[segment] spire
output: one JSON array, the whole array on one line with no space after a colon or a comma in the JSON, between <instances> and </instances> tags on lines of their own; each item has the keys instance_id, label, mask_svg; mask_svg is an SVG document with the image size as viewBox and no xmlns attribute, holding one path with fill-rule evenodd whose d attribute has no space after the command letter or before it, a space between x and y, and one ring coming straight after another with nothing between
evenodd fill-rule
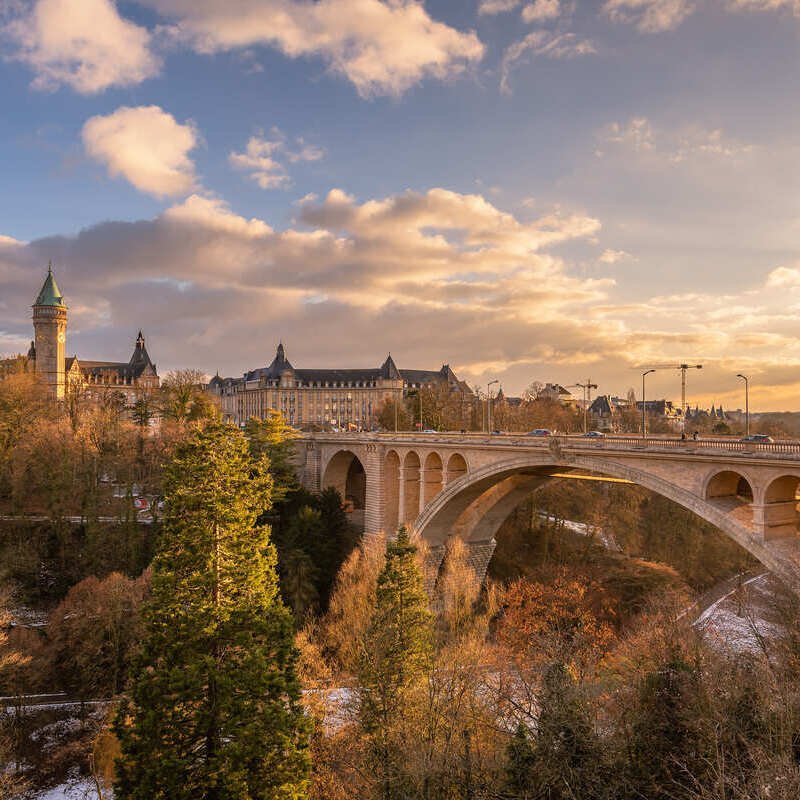
<instances>
[{"instance_id":1,"label":"spire","mask_svg":"<svg viewBox=\"0 0 800 800\"><path fill-rule=\"evenodd\" d=\"M148 367L152 367L155 371L155 365L153 365L145 346L145 340L141 330L139 330L133 353L129 362L129 366L136 378Z\"/></svg>"},{"instance_id":2,"label":"spire","mask_svg":"<svg viewBox=\"0 0 800 800\"><path fill-rule=\"evenodd\" d=\"M52 270L52 262L48 263L48 273L34 304L34 306L50 306L66 308L62 294L56 283Z\"/></svg>"},{"instance_id":3,"label":"spire","mask_svg":"<svg viewBox=\"0 0 800 800\"><path fill-rule=\"evenodd\" d=\"M402 377L392 358L390 352L380 369L381 377L388 380L400 380Z\"/></svg>"}]
</instances>

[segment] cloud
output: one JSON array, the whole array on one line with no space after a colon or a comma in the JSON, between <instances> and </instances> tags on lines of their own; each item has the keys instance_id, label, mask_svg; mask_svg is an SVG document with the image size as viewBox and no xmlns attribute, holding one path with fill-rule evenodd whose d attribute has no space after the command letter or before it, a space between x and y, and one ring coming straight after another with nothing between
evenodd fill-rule
<instances>
[{"instance_id":1,"label":"cloud","mask_svg":"<svg viewBox=\"0 0 800 800\"><path fill-rule=\"evenodd\" d=\"M140 0L174 22L171 33L175 39L189 43L197 52L208 53L251 48L260 45L275 47L290 58L313 56L324 58L332 71L344 75L362 96L399 95L426 78L447 79L459 74L484 56L484 47L474 32L464 32L432 19L419 0L321 0L311 3L298 0L240 0L234 3L223 3L216 0Z\"/></svg>"},{"instance_id":2,"label":"cloud","mask_svg":"<svg viewBox=\"0 0 800 800\"><path fill-rule=\"evenodd\" d=\"M800 269L796 267L778 267L770 272L767 277L766 283L766 287L771 288L788 288L792 289L800 287Z\"/></svg>"},{"instance_id":3,"label":"cloud","mask_svg":"<svg viewBox=\"0 0 800 800\"><path fill-rule=\"evenodd\" d=\"M649 158L654 162L666 162L677 164L694 158L711 157L725 159L732 159L751 153L754 149L753 145L728 138L721 129L709 130L694 126L676 130L656 129L646 117L632 117L625 123L614 122L604 128L599 135L602 144L594 151L597 156L603 157L608 154L609 146Z\"/></svg>"},{"instance_id":4,"label":"cloud","mask_svg":"<svg viewBox=\"0 0 800 800\"><path fill-rule=\"evenodd\" d=\"M630 254L623 250L605 249L598 259L601 263L611 265L623 260L633 258Z\"/></svg>"},{"instance_id":5,"label":"cloud","mask_svg":"<svg viewBox=\"0 0 800 800\"><path fill-rule=\"evenodd\" d=\"M292 184L283 162L278 157L292 163L317 161L325 156L324 148L309 144L300 136L295 141L295 147L290 147L284 135L277 129L273 129L273 139L267 140L262 133L248 139L244 152L230 152L228 161L235 169L247 172L251 178L263 189L287 188Z\"/></svg>"},{"instance_id":6,"label":"cloud","mask_svg":"<svg viewBox=\"0 0 800 800\"><path fill-rule=\"evenodd\" d=\"M507 12L516 9L524 0L481 0L478 9L479 15L494 15Z\"/></svg>"},{"instance_id":7,"label":"cloud","mask_svg":"<svg viewBox=\"0 0 800 800\"><path fill-rule=\"evenodd\" d=\"M631 298L629 285L617 287L607 275L589 279L553 251L556 246L591 242L601 229L598 219L577 212L545 215L526 222L477 194L462 194L442 187L361 201L337 188L296 208L297 222L278 231L265 220L240 216L222 200L194 194L150 220L102 223L70 236L55 236L0 247L3 317L0 352L23 348L30 336L30 305L51 257L70 306L69 351L85 358L127 359L136 332L142 326L162 371L186 365L235 375L269 362L279 337L287 343L293 362L301 366L376 366L390 349L402 368L438 367L445 360L471 382L499 376L511 394L535 379L575 383L577 368L601 384L600 392L623 393L633 382L639 364L692 358L706 366L691 380L691 398L736 396L735 372L750 370L761 401L780 407L799 400L800 341L796 337L797 310L786 306L786 286L800 285L800 270L795 266L772 268L739 291L696 291ZM652 375L652 396L676 397L680 376L667 372ZM660 285L672 286L675 275L666 274Z\"/></svg>"},{"instance_id":8,"label":"cloud","mask_svg":"<svg viewBox=\"0 0 800 800\"><path fill-rule=\"evenodd\" d=\"M523 8L521 16L524 21L528 23L545 21L559 18L562 12L560 0L536 0Z\"/></svg>"},{"instance_id":9,"label":"cloud","mask_svg":"<svg viewBox=\"0 0 800 800\"><path fill-rule=\"evenodd\" d=\"M198 144L198 135L192 123L181 124L158 106L123 107L108 115L91 117L83 126L82 137L85 150L90 157L106 166L109 176L122 176L140 191L160 197L186 194L196 187L195 166L188 153Z\"/></svg>"},{"instance_id":10,"label":"cloud","mask_svg":"<svg viewBox=\"0 0 800 800\"><path fill-rule=\"evenodd\" d=\"M796 16L800 16L800 2L797 0L728 0L727 6L733 11L756 12L763 12L789 10Z\"/></svg>"},{"instance_id":11,"label":"cloud","mask_svg":"<svg viewBox=\"0 0 800 800\"><path fill-rule=\"evenodd\" d=\"M502 92L509 94L511 90L509 84L510 73L528 56L535 57L544 57L554 59L568 59L596 53L596 47L591 40L583 39L572 33L558 33L540 30L536 30L509 46L503 56L501 67L501 77L500 88Z\"/></svg>"},{"instance_id":12,"label":"cloud","mask_svg":"<svg viewBox=\"0 0 800 800\"><path fill-rule=\"evenodd\" d=\"M675 29L689 16L694 12L695 6L691 0L607 0L602 9L613 21L635 25L642 33L659 33Z\"/></svg>"},{"instance_id":13,"label":"cloud","mask_svg":"<svg viewBox=\"0 0 800 800\"><path fill-rule=\"evenodd\" d=\"M134 86L158 74L161 60L152 52L150 35L147 30L120 16L113 0L37 0L13 5L17 12L0 31L12 44L11 58L27 64L34 72L33 88L52 91L65 84L81 94L94 94L112 87Z\"/></svg>"}]
</instances>

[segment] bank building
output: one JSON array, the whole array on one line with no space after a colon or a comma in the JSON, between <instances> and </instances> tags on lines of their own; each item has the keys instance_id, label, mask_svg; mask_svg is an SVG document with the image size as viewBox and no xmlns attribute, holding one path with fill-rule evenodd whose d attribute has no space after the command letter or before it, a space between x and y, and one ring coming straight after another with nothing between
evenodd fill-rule
<instances>
[{"instance_id":1,"label":"bank building","mask_svg":"<svg viewBox=\"0 0 800 800\"><path fill-rule=\"evenodd\" d=\"M314 426L343 429L371 429L377 413L386 400L398 399L424 386L440 386L463 395L466 401L473 398L472 390L445 364L438 370L398 369L390 354L378 368L356 369L315 369L295 368L287 358L283 344L279 343L274 359L269 365L247 372L240 378L223 378L216 374L209 384L209 390L219 396L222 412L225 418L241 425L253 416L262 418L272 409L280 411L288 423L297 427Z\"/></svg>"}]
</instances>

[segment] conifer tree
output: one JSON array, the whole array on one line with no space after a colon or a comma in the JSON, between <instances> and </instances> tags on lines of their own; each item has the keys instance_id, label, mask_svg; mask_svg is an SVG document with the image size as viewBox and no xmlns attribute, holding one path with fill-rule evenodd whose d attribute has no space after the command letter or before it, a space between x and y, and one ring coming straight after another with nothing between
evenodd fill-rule
<instances>
[{"instance_id":1,"label":"conifer tree","mask_svg":"<svg viewBox=\"0 0 800 800\"><path fill-rule=\"evenodd\" d=\"M546 797L552 800L571 800L575 798L591 797L597 800L603 796L604 775L602 752L587 705L573 676L564 664L557 663L550 666L545 674L540 700L540 708L534 752L534 782L537 788L537 797Z\"/></svg>"},{"instance_id":2,"label":"conifer tree","mask_svg":"<svg viewBox=\"0 0 800 800\"><path fill-rule=\"evenodd\" d=\"M387 543L385 563L377 582L375 606L367 633L360 666L359 683L359 708L361 724L367 739L368 755L380 798L384 800L407 797L402 759L402 733L404 717L410 712L415 692L420 686L431 663L433 647L433 620L423 582L423 576L416 557L416 549L404 527L399 530L396 539Z\"/></svg>"},{"instance_id":3,"label":"conifer tree","mask_svg":"<svg viewBox=\"0 0 800 800\"><path fill-rule=\"evenodd\" d=\"M535 796L534 769L535 757L530 735L524 724L520 721L508 746L507 755L507 781L506 792L507 796L516 800L530 800Z\"/></svg>"},{"instance_id":4,"label":"conifer tree","mask_svg":"<svg viewBox=\"0 0 800 800\"><path fill-rule=\"evenodd\" d=\"M301 708L291 616L279 599L275 555L267 527L253 527L259 515L270 502L272 484L267 457L251 458L245 437L232 426L218 423L194 432L178 449L165 475L166 510L159 549L153 564L152 593L144 612L145 636L133 675L131 697L121 708L116 725L122 749L114 795L120 800L297 800L306 796L308 768L307 723Z\"/></svg>"},{"instance_id":5,"label":"conifer tree","mask_svg":"<svg viewBox=\"0 0 800 800\"><path fill-rule=\"evenodd\" d=\"M275 410L270 410L265 418L252 417L246 422L245 431L248 438L251 454L255 457L266 455L269 459L270 469L274 482L272 500L277 504L284 500L288 492L297 486L297 477L293 462L295 451L293 441L297 434L294 428L288 424L282 414Z\"/></svg>"},{"instance_id":6,"label":"conifer tree","mask_svg":"<svg viewBox=\"0 0 800 800\"><path fill-rule=\"evenodd\" d=\"M677 651L670 660L645 677L639 690L636 717L632 726L628 766L632 773L632 782L636 795L655 800L672 800L676 798L691 797L694 787L702 784L710 762L710 732L708 728L709 710L698 666L687 661Z\"/></svg>"}]
</instances>

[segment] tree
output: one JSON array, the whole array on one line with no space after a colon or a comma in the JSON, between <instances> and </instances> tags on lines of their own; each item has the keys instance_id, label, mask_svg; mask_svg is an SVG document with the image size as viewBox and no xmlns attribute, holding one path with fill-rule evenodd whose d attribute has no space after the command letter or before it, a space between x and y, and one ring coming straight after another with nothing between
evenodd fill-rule
<instances>
[{"instance_id":1,"label":"tree","mask_svg":"<svg viewBox=\"0 0 800 800\"><path fill-rule=\"evenodd\" d=\"M71 588L66 597L50 615L47 630L53 664L64 689L82 699L106 698L122 691L125 685L132 656L140 635L139 611L149 582L148 573L134 581L116 572L101 580L93 576L85 579Z\"/></svg>"},{"instance_id":2,"label":"tree","mask_svg":"<svg viewBox=\"0 0 800 800\"><path fill-rule=\"evenodd\" d=\"M196 430L181 444L165 474L166 508L160 545L153 566L152 593L144 613L145 634L134 672L131 697L121 708L115 725L122 746L114 795L120 800L295 800L306 796L308 780L308 723L302 711L291 616L279 598L275 552L267 526L254 527L258 516L269 506L273 483L267 457L251 458L246 437L231 425L215 423Z\"/></svg>"},{"instance_id":3,"label":"tree","mask_svg":"<svg viewBox=\"0 0 800 800\"><path fill-rule=\"evenodd\" d=\"M639 688L638 701L630 731L630 751L628 759L633 795L655 800L689 797L694 786L703 784L703 778L711 762L708 700L703 689L699 666L686 660L682 653L676 651L668 661L644 677Z\"/></svg>"},{"instance_id":4,"label":"tree","mask_svg":"<svg viewBox=\"0 0 800 800\"><path fill-rule=\"evenodd\" d=\"M359 714L362 728L367 739L368 757L380 798L387 800L406 797L404 772L401 756L402 737L397 735L414 696L430 666L433 649L433 621L423 583L423 576L416 558L417 550L404 526L399 531L396 539L387 543L384 567L378 577L374 607L367 633L368 646L363 649L359 673Z\"/></svg>"},{"instance_id":5,"label":"tree","mask_svg":"<svg viewBox=\"0 0 800 800\"><path fill-rule=\"evenodd\" d=\"M296 430L288 424L282 414L278 411L270 409L265 418L250 417L245 426L251 454L255 459L265 454L269 460L271 474L273 478L273 487L272 502L277 505L286 498L288 492L298 485L297 475L294 462L296 458L294 440L297 436Z\"/></svg>"},{"instance_id":6,"label":"tree","mask_svg":"<svg viewBox=\"0 0 800 800\"><path fill-rule=\"evenodd\" d=\"M219 410L213 399L205 390L205 376L201 371L190 369L170 371L161 383L161 410L164 417L180 424L207 419L215 419L219 417Z\"/></svg>"},{"instance_id":7,"label":"tree","mask_svg":"<svg viewBox=\"0 0 800 800\"><path fill-rule=\"evenodd\" d=\"M570 800L583 797L601 799L606 782L603 766L603 752L582 693L570 671L563 664L557 663L550 666L546 672L541 695L533 763L533 782L537 789L536 797L546 797L552 800Z\"/></svg>"},{"instance_id":8,"label":"tree","mask_svg":"<svg viewBox=\"0 0 800 800\"><path fill-rule=\"evenodd\" d=\"M534 750L529 731L522 722L518 724L507 750L507 766L506 795L515 800L531 800L535 797L534 772L535 757Z\"/></svg>"}]
</instances>

